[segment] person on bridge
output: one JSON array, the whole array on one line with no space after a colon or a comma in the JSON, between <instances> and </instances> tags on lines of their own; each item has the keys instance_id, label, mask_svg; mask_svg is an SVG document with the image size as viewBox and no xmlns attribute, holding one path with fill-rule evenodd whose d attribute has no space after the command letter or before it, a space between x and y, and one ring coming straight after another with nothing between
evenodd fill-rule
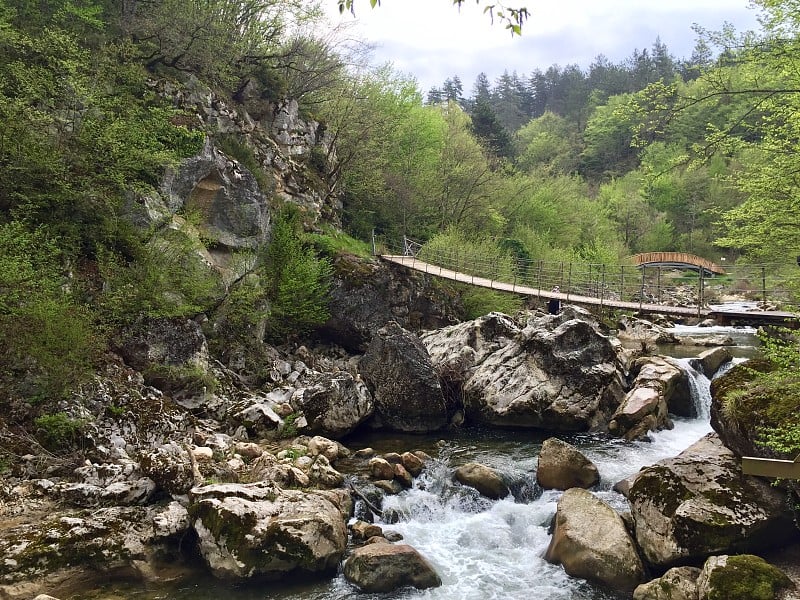
<instances>
[{"instance_id":1,"label":"person on bridge","mask_svg":"<svg viewBox=\"0 0 800 600\"><path fill-rule=\"evenodd\" d=\"M555 315L560 312L561 304L559 298L551 298L547 303L549 313ZM560 289L559 286L554 286L551 292L559 293Z\"/></svg>"}]
</instances>

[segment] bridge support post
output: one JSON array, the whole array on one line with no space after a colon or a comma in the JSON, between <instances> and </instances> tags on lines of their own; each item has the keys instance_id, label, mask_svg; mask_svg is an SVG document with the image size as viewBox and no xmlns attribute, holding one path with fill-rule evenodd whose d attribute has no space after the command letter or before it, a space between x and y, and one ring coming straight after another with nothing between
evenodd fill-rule
<instances>
[{"instance_id":1,"label":"bridge support post","mask_svg":"<svg viewBox=\"0 0 800 600\"><path fill-rule=\"evenodd\" d=\"M641 269L642 273L640 289L639 298L640 299L639 304L639 313L641 316L644 296L645 285L646 273L646 266L643 265Z\"/></svg>"},{"instance_id":2,"label":"bridge support post","mask_svg":"<svg viewBox=\"0 0 800 600\"><path fill-rule=\"evenodd\" d=\"M542 280L541 282L542 276L543 261L539 259L538 263L537 282L537 286L538 297L541 298Z\"/></svg>"},{"instance_id":3,"label":"bridge support post","mask_svg":"<svg viewBox=\"0 0 800 600\"><path fill-rule=\"evenodd\" d=\"M605 281L605 262L602 265L601 288L600 286L600 307L602 313L604 295Z\"/></svg>"},{"instance_id":4,"label":"bridge support post","mask_svg":"<svg viewBox=\"0 0 800 600\"><path fill-rule=\"evenodd\" d=\"M621 265L620 270L620 300L624 302L624 265Z\"/></svg>"},{"instance_id":5,"label":"bridge support post","mask_svg":"<svg viewBox=\"0 0 800 600\"><path fill-rule=\"evenodd\" d=\"M661 304L661 272L662 267L658 265L657 270L657 304Z\"/></svg>"},{"instance_id":6,"label":"bridge support post","mask_svg":"<svg viewBox=\"0 0 800 600\"><path fill-rule=\"evenodd\" d=\"M697 315L700 319L702 312L702 308L704 301L704 277L705 269L701 266L699 270L700 275L699 280L698 302L697 311Z\"/></svg>"},{"instance_id":7,"label":"bridge support post","mask_svg":"<svg viewBox=\"0 0 800 600\"><path fill-rule=\"evenodd\" d=\"M766 280L765 271L765 267L761 266L762 289L762 310L766 310L767 304Z\"/></svg>"}]
</instances>

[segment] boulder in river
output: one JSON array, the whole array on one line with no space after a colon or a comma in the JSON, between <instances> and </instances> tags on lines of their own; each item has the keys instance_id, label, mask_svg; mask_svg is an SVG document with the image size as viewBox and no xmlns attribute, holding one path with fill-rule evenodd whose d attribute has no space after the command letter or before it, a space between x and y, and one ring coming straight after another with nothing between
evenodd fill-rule
<instances>
[{"instance_id":1,"label":"boulder in river","mask_svg":"<svg viewBox=\"0 0 800 600\"><path fill-rule=\"evenodd\" d=\"M420 553L410 546L402 544L374 543L355 549L343 566L345 578L364 592L383 593L407 586L423 589L441 586L441 580L433 567Z\"/></svg>"},{"instance_id":2,"label":"boulder in river","mask_svg":"<svg viewBox=\"0 0 800 600\"><path fill-rule=\"evenodd\" d=\"M359 369L373 395L375 407L374 425L392 430L417 433L436 431L448 425L448 411L438 376L427 350L416 335L404 329L393 321L380 329L359 363Z\"/></svg>"},{"instance_id":3,"label":"boulder in river","mask_svg":"<svg viewBox=\"0 0 800 600\"><path fill-rule=\"evenodd\" d=\"M565 491L558 503L554 524L553 536L544 558L553 563L562 564L568 574L606 585L614 589L630 593L644 578L644 567L633 542L622 519L616 511L589 492L580 488L573 488Z\"/></svg>"},{"instance_id":4,"label":"boulder in river","mask_svg":"<svg viewBox=\"0 0 800 600\"><path fill-rule=\"evenodd\" d=\"M537 481L543 488L564 490L575 487L588 488L599 483L600 477L597 467L575 447L557 438L550 438L545 440L539 453L537 471Z\"/></svg>"},{"instance_id":5,"label":"boulder in river","mask_svg":"<svg viewBox=\"0 0 800 600\"><path fill-rule=\"evenodd\" d=\"M567 315L549 316L532 319L522 328L505 315L493 313L475 320L425 334L423 340L447 387L459 391L469 420L494 426L538 428L559 431L603 430L623 395L623 370L614 345L589 322L581 319L565 319Z\"/></svg>"},{"instance_id":6,"label":"boulder in river","mask_svg":"<svg viewBox=\"0 0 800 600\"><path fill-rule=\"evenodd\" d=\"M318 373L305 387L295 391L291 398L291 404L293 409L304 414L308 423L307 432L334 438L340 438L350 433L359 425L371 416L374 408L372 396L364 382L348 373L342 371L334 373Z\"/></svg>"},{"instance_id":7,"label":"boulder in river","mask_svg":"<svg viewBox=\"0 0 800 600\"><path fill-rule=\"evenodd\" d=\"M703 352L690 362L694 367L704 373L710 380L722 365L732 360L732 355L730 351L727 347L715 347Z\"/></svg>"},{"instance_id":8,"label":"boulder in river","mask_svg":"<svg viewBox=\"0 0 800 600\"><path fill-rule=\"evenodd\" d=\"M474 488L482 495L494 500L506 497L510 493L507 485L496 471L482 464L471 462L458 467L455 472L455 479L460 483Z\"/></svg>"},{"instance_id":9,"label":"boulder in river","mask_svg":"<svg viewBox=\"0 0 800 600\"><path fill-rule=\"evenodd\" d=\"M227 579L246 579L254 577L276 578L289 573L321 573L334 571L344 554L347 538L345 515L349 510L340 490L303 492L295 490L284 490L265 482L250 484L219 484L192 488L190 512L193 518L201 555L215 576Z\"/></svg>"},{"instance_id":10,"label":"boulder in river","mask_svg":"<svg viewBox=\"0 0 800 600\"><path fill-rule=\"evenodd\" d=\"M753 552L782 545L800 536L793 522L793 516L785 500L785 493L758 478L742 475L737 457L723 445L716 434L708 434L675 458L666 459L640 470L628 494L638 544L647 562L659 569L685 564L699 564L711 555L722 553Z\"/></svg>"}]
</instances>

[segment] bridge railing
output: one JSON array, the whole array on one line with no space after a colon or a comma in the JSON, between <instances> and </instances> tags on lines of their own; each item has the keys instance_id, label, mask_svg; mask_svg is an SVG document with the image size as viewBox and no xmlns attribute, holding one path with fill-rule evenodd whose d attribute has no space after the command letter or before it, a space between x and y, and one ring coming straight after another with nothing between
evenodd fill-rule
<instances>
[{"instance_id":1,"label":"bridge railing","mask_svg":"<svg viewBox=\"0 0 800 600\"><path fill-rule=\"evenodd\" d=\"M399 248L382 244L380 253L413 256L428 264L473 277L531 288L546 293L558 286L560 294L592 297L607 300L701 308L734 300L750 301L763 309L781 308L797 302L798 290L787 285L787 269L797 269L797 265L725 265L725 275L712 275L707 271L668 266L637 266L633 264L613 265L559 261L529 260L507 255L500 257L495 253L482 255L478 252L453 248L435 248L406 239Z\"/></svg>"}]
</instances>

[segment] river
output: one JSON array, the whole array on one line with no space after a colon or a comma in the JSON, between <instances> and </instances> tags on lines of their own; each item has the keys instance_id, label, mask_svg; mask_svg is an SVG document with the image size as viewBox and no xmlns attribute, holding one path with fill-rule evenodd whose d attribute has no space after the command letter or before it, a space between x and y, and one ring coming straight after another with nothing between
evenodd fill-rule
<instances>
[{"instance_id":1,"label":"river","mask_svg":"<svg viewBox=\"0 0 800 600\"><path fill-rule=\"evenodd\" d=\"M550 540L549 529L561 492L539 488L535 476L539 449L546 436L528 431L491 430L467 428L439 438L380 433L346 440L351 449L370 446L381 452L423 449L435 458L410 490L384 499L384 514L393 514L392 523L379 523L384 529L397 532L432 563L443 580L441 587L424 591L409 589L390 594L360 594L340 576L328 581L314 581L288 586L275 584L237 585L220 582L209 577L175 586L136 587L115 587L81 597L86 599L193 600L337 600L358 596L359 600L491 600L616 600L620 596L565 574L560 566L550 564L542 558ZM626 442L603 435L581 434L558 436L576 446L598 466L602 481L593 492L618 511L627 510L627 500L611 488L616 482L663 458L675 456L709 431L710 381L692 368L687 357L679 360L690 375L698 418L674 418L675 428L651 434L649 442ZM454 468L472 460L495 468L510 482L513 496L496 502L480 497L475 491L452 482ZM740 350L756 344L752 331L727 329L719 332L734 334ZM752 355L752 348L734 354Z\"/></svg>"}]
</instances>

